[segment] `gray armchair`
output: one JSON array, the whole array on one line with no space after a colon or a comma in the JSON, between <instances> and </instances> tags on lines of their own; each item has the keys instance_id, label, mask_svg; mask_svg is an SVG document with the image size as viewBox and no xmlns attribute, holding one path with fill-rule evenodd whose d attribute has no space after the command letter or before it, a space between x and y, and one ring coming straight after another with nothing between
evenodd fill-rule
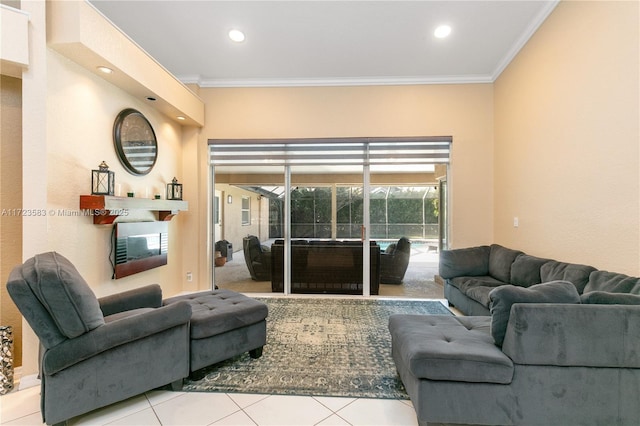
<instances>
[{"instance_id":1,"label":"gray armchair","mask_svg":"<svg viewBox=\"0 0 640 426\"><path fill-rule=\"evenodd\" d=\"M189 323L192 309L184 302L162 307L162 292L157 284L98 299L72 264L57 252L38 254L12 270L6 286L11 297L40 340L41 413L46 424L66 423L68 419L162 386L171 384L173 388L181 388L183 378L189 375Z\"/></svg>"}]
</instances>

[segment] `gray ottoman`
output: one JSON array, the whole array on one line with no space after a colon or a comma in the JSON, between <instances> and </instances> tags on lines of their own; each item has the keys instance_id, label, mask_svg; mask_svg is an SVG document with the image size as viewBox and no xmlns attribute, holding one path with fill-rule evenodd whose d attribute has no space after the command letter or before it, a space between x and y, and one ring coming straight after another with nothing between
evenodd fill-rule
<instances>
[{"instance_id":1,"label":"gray ottoman","mask_svg":"<svg viewBox=\"0 0 640 426\"><path fill-rule=\"evenodd\" d=\"M266 342L266 318L269 312L266 304L233 291L225 290L214 290L201 292L169 298L163 301L164 306L181 301L186 301L191 305L192 313L190 324L190 370L192 379L202 378L203 374L198 370L248 351L252 358L259 358L262 354L262 349Z\"/></svg>"}]
</instances>

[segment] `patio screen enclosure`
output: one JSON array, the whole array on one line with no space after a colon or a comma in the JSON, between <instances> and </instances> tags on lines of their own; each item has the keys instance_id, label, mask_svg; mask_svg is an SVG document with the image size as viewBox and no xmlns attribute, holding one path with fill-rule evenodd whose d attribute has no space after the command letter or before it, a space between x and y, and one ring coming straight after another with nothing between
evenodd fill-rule
<instances>
[{"instance_id":1,"label":"patio screen enclosure","mask_svg":"<svg viewBox=\"0 0 640 426\"><path fill-rule=\"evenodd\" d=\"M439 206L439 194L436 186L372 186L370 190L370 238L379 240L398 239L403 236L413 239L430 240L438 240ZM325 186L296 187L291 190L291 238L332 238L332 195L333 187ZM364 201L363 187L339 185L335 187L336 197L336 238L341 239L361 238L361 228L364 222L362 205ZM284 209L283 188L278 188L267 196L269 200L269 238L283 238ZM244 187L251 191L265 194L264 189L260 187Z\"/></svg>"}]
</instances>

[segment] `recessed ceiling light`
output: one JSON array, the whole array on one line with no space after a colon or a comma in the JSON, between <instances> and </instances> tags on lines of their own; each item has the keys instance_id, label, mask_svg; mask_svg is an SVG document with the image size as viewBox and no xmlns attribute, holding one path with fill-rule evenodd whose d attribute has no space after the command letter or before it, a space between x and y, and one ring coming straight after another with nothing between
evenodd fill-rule
<instances>
[{"instance_id":1,"label":"recessed ceiling light","mask_svg":"<svg viewBox=\"0 0 640 426\"><path fill-rule=\"evenodd\" d=\"M241 31L236 29L232 29L234 30L229 31L228 35L231 40L235 42L243 42L245 39L245 34Z\"/></svg>"},{"instance_id":2,"label":"recessed ceiling light","mask_svg":"<svg viewBox=\"0 0 640 426\"><path fill-rule=\"evenodd\" d=\"M176 117L177 119L182 121L186 119L184 116L178 116Z\"/></svg>"},{"instance_id":3,"label":"recessed ceiling light","mask_svg":"<svg viewBox=\"0 0 640 426\"><path fill-rule=\"evenodd\" d=\"M436 28L434 32L434 36L438 38L445 38L451 34L452 28L448 25L441 25Z\"/></svg>"},{"instance_id":4,"label":"recessed ceiling light","mask_svg":"<svg viewBox=\"0 0 640 426\"><path fill-rule=\"evenodd\" d=\"M112 69L105 66L98 66L97 69L101 72L107 74L112 74L113 72L113 70Z\"/></svg>"}]
</instances>

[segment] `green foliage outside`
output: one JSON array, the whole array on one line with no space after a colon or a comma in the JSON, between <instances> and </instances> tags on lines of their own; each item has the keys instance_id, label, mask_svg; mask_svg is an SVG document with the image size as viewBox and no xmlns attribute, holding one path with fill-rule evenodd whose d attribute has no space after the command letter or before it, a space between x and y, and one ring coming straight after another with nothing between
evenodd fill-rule
<instances>
[{"instance_id":1,"label":"green foliage outside","mask_svg":"<svg viewBox=\"0 0 640 426\"><path fill-rule=\"evenodd\" d=\"M412 238L437 238L437 226L439 217L437 190L433 187L377 187L372 189L370 200L370 209L371 237L375 239L407 237ZM292 238L331 238L331 187L298 187L291 191ZM336 214L338 238L359 238L363 221L363 196L361 187L347 187L339 186L336 193L337 210ZM273 217L275 215L280 216L282 200L271 200L270 221L272 225L272 232L280 233L279 227L272 224L282 223L281 218ZM283 235L270 235L275 238Z\"/></svg>"}]
</instances>

